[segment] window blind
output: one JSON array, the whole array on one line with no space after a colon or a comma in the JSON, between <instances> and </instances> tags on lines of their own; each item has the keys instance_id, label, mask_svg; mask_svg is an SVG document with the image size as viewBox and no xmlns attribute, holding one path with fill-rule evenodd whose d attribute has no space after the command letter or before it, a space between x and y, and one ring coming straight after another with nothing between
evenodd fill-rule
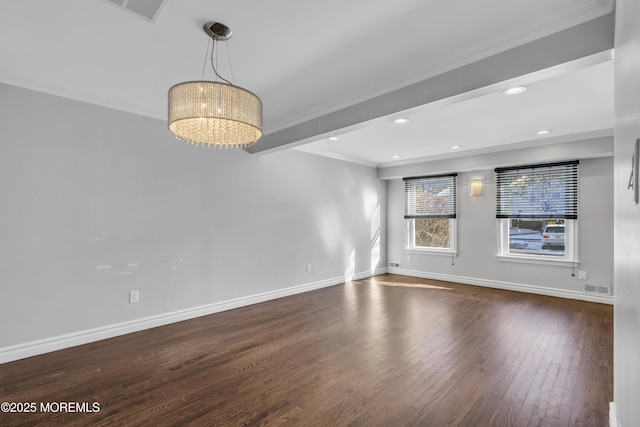
<instances>
[{"instance_id":1,"label":"window blind","mask_svg":"<svg viewBox=\"0 0 640 427\"><path fill-rule=\"evenodd\" d=\"M449 218L456 218L456 180L457 174L442 175L425 177L416 177L404 178L405 196L405 219L434 217Z\"/></svg>"},{"instance_id":2,"label":"window blind","mask_svg":"<svg viewBox=\"0 0 640 427\"><path fill-rule=\"evenodd\" d=\"M578 161L567 162L496 169L497 193L497 203L496 218L554 218L577 219L578 209Z\"/></svg>"}]
</instances>

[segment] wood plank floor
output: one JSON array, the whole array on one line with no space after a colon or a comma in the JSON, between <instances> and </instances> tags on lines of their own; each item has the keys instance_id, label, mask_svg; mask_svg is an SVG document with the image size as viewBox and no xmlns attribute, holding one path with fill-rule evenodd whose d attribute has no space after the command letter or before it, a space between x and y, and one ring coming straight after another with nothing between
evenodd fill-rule
<instances>
[{"instance_id":1,"label":"wood plank floor","mask_svg":"<svg viewBox=\"0 0 640 427\"><path fill-rule=\"evenodd\" d=\"M92 425L339 426L608 426L608 404L612 399L612 372L613 310L612 306L393 275L383 275L26 359L0 365L0 402L35 402L36 413L0 413L0 425ZM41 402L99 403L100 412L54 412L55 404L42 413Z\"/></svg>"}]
</instances>

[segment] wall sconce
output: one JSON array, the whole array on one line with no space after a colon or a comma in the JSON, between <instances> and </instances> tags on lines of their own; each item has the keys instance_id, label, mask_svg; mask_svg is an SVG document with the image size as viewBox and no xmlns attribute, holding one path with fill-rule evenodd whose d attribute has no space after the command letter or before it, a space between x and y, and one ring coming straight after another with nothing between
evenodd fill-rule
<instances>
[{"instance_id":1,"label":"wall sconce","mask_svg":"<svg viewBox=\"0 0 640 427\"><path fill-rule=\"evenodd\" d=\"M472 179L470 182L470 195L473 200L477 200L481 198L483 194L483 180L481 179Z\"/></svg>"}]
</instances>

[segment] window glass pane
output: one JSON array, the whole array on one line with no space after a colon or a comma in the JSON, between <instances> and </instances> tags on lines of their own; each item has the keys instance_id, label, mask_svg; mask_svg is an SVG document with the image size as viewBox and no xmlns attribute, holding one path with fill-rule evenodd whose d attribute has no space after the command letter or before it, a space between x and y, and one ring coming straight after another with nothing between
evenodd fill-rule
<instances>
[{"instance_id":1,"label":"window glass pane","mask_svg":"<svg viewBox=\"0 0 640 427\"><path fill-rule=\"evenodd\" d=\"M446 248L450 248L450 218L416 218L414 221L414 246L419 247Z\"/></svg>"},{"instance_id":2,"label":"window glass pane","mask_svg":"<svg viewBox=\"0 0 640 427\"><path fill-rule=\"evenodd\" d=\"M415 208L416 214L421 214L426 215L431 214L438 215L436 214L449 215L450 211L451 189L450 182L443 180L439 181L418 184L414 185L415 197Z\"/></svg>"},{"instance_id":3,"label":"window glass pane","mask_svg":"<svg viewBox=\"0 0 640 427\"><path fill-rule=\"evenodd\" d=\"M515 218L509 220L509 252L515 254L529 254L538 255L561 256L565 256L565 224L564 220L552 219L525 219Z\"/></svg>"}]
</instances>

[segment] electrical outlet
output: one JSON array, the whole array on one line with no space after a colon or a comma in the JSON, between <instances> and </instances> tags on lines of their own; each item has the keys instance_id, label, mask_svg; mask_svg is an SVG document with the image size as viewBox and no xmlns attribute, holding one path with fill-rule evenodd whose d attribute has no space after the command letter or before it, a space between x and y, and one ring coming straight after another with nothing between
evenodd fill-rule
<instances>
[{"instance_id":1,"label":"electrical outlet","mask_svg":"<svg viewBox=\"0 0 640 427\"><path fill-rule=\"evenodd\" d=\"M306 265L306 271L307 273L311 273L311 268L312 268L310 264Z\"/></svg>"},{"instance_id":2,"label":"electrical outlet","mask_svg":"<svg viewBox=\"0 0 640 427\"><path fill-rule=\"evenodd\" d=\"M408 255L407 257L407 261L410 262L412 262L412 255Z\"/></svg>"},{"instance_id":3,"label":"electrical outlet","mask_svg":"<svg viewBox=\"0 0 640 427\"><path fill-rule=\"evenodd\" d=\"M587 280L587 272L585 271L579 271L579 280Z\"/></svg>"},{"instance_id":4,"label":"electrical outlet","mask_svg":"<svg viewBox=\"0 0 640 427\"><path fill-rule=\"evenodd\" d=\"M134 290L129 292L129 303L138 303L139 301L139 292L138 290Z\"/></svg>"}]
</instances>

